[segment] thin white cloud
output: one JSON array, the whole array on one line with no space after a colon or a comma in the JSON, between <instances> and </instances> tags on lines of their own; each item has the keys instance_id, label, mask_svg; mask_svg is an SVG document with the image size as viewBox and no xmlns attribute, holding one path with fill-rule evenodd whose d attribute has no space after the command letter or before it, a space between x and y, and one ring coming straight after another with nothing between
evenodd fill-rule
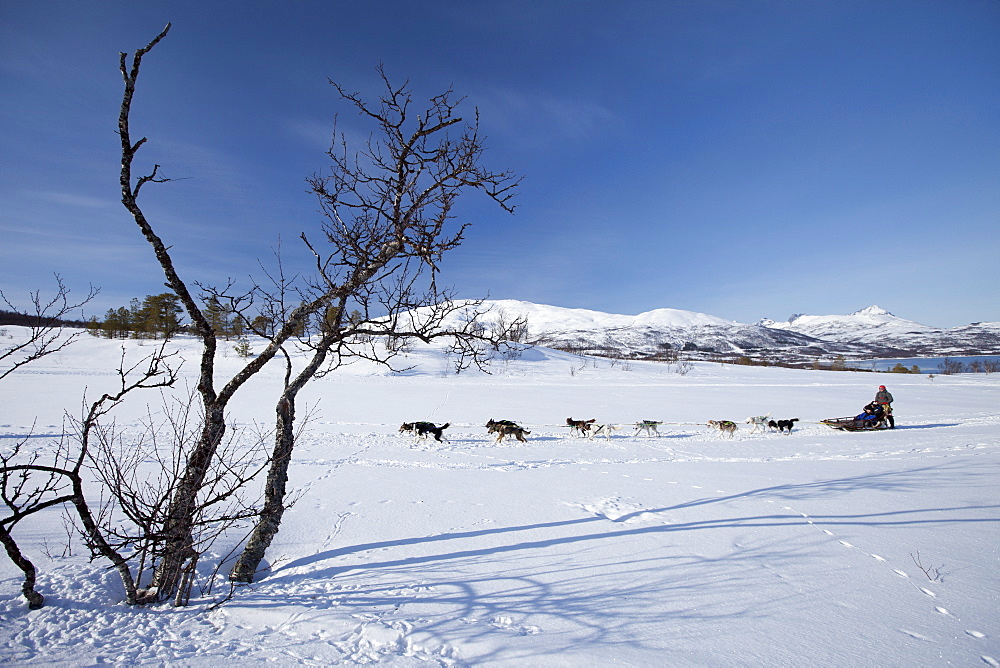
<instances>
[{"instance_id":1,"label":"thin white cloud","mask_svg":"<svg viewBox=\"0 0 1000 668\"><path fill-rule=\"evenodd\" d=\"M302 118L296 118L286 121L286 127L289 133L312 147L325 151L330 148L333 132L333 122Z\"/></svg>"},{"instance_id":2,"label":"thin white cloud","mask_svg":"<svg viewBox=\"0 0 1000 668\"><path fill-rule=\"evenodd\" d=\"M510 135L519 136L529 134L525 139L536 142L545 138L560 137L576 141L606 133L610 126L619 126L621 121L612 110L605 106L588 100L564 98L549 94L526 94L511 89L489 88L469 96L469 103L479 107L489 128L496 128Z\"/></svg>"},{"instance_id":3,"label":"thin white cloud","mask_svg":"<svg viewBox=\"0 0 1000 668\"><path fill-rule=\"evenodd\" d=\"M538 105L553 125L563 134L573 139L584 139L600 133L606 132L608 126L618 123L614 113L602 105L586 102L573 101L551 97L544 97L538 100Z\"/></svg>"},{"instance_id":4,"label":"thin white cloud","mask_svg":"<svg viewBox=\"0 0 1000 668\"><path fill-rule=\"evenodd\" d=\"M66 192L44 191L36 191L29 193L32 197L56 204L94 209L99 209L118 208L119 202L114 200Z\"/></svg>"}]
</instances>

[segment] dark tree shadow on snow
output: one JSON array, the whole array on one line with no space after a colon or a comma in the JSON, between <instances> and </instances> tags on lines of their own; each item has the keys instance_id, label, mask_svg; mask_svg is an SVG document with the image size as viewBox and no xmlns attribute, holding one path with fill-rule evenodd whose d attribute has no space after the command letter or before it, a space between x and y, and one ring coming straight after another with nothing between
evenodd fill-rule
<instances>
[{"instance_id":1,"label":"dark tree shadow on snow","mask_svg":"<svg viewBox=\"0 0 1000 668\"><path fill-rule=\"evenodd\" d=\"M600 514L517 526L497 527L359 544L328 550L284 563L256 585L259 590L239 598L241 607L264 608L298 605L314 610L320 623L325 613L342 618L345 613L371 617L373 610L382 610L379 622L420 618L419 632L439 644L460 643L481 653L462 658L472 663L545 659L530 654L534 645L500 641L495 634L530 635L538 631L531 622L555 617L568 627L566 653L580 644L608 647L627 641L630 647L656 651L669 648L662 630L669 628L671 638L704 634L704 623L724 625L727 619L751 620L787 614L785 601L768 598L765 592L774 592L773 575L762 564L789 569L805 568L828 548L829 538L815 531L758 533L764 528L803 528L806 519L793 510L764 514L721 514L681 522L636 526L629 522L649 515L724 504L745 499L787 500L832 497L858 491L901 491L918 489L928 475L994 476L947 464L809 482L770 486L727 495L701 498L658 508L647 508L611 519ZM987 526L1000 522L999 505L930 507L876 513L809 515L819 525L855 525L875 527L932 526L960 523ZM678 551L682 534L736 529L748 536L762 536L750 546L734 545L732 551L712 558ZM823 568L842 569L849 578L851 564L825 561ZM392 551L404 547L409 553L393 558ZM432 547L429 553L414 554L420 546ZM623 549L608 550L609 542Z\"/></svg>"}]
</instances>

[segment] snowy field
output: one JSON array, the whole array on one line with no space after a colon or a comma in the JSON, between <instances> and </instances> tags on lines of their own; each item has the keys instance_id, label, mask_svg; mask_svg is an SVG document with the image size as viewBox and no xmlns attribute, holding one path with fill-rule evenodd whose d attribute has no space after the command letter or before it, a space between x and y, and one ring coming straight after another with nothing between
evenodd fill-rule
<instances>
[{"instance_id":1,"label":"snowy field","mask_svg":"<svg viewBox=\"0 0 1000 668\"><path fill-rule=\"evenodd\" d=\"M193 597L190 607L128 608L115 575L103 562L89 563L81 545L62 557L65 535L58 510L14 532L40 570L39 587L48 605L31 612L20 595L20 573L5 557L0 563L0 664L13 665L177 664L186 666L375 664L397 666L889 666L1000 665L1000 376L981 374L936 377L778 369L698 363L685 376L660 363L615 364L537 348L486 375L469 372L456 376L438 350L419 349L408 357L415 368L400 375L366 365L351 366L311 385L303 398L317 413L296 450L291 483L300 494L268 554L270 568L257 583L210 611L223 588ZM62 427L62 410L79 411L81 396L110 390L122 344L88 337L0 382L0 447L33 430L32 445L43 450ZM897 430L871 433L837 433L817 420L857 413L883 383L894 393ZM280 369L274 366L240 393L232 407L233 423L271 423ZM561 424L570 416L627 425L643 419L664 421L658 437L636 436L628 425L609 440L572 438ZM531 429L528 443L494 443L482 425L490 418L516 420ZM397 434L401 421L452 422L443 445ZM770 412L775 418L801 418L791 436L750 432L745 417ZM703 426L708 419L737 420L741 428L731 440ZM137 423L146 409L134 399L118 413L119 424ZM240 361L232 353L220 360L219 377L234 372ZM913 561L918 551L923 565L941 576L931 580ZM190 383L198 364L189 356L183 376ZM152 349L125 341L130 357ZM216 552L228 553L238 536Z\"/></svg>"}]
</instances>

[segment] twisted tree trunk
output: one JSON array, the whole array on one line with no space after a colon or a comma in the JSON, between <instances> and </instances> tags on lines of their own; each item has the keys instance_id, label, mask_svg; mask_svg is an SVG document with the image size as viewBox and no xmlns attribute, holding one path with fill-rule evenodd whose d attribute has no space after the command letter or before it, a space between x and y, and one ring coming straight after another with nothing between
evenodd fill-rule
<instances>
[{"instance_id":1,"label":"twisted tree trunk","mask_svg":"<svg viewBox=\"0 0 1000 668\"><path fill-rule=\"evenodd\" d=\"M275 443L264 491L264 504L260 512L257 523L241 555L231 571L230 580L242 583L251 583L274 537L278 533L285 509L285 497L287 493L288 470L295 442L294 430L296 397L299 392L315 375L325 361L332 343L341 336L337 325L333 331L324 336L309 363L287 386L276 404L276 424Z\"/></svg>"},{"instance_id":2,"label":"twisted tree trunk","mask_svg":"<svg viewBox=\"0 0 1000 668\"><path fill-rule=\"evenodd\" d=\"M287 492L288 470L294 445L295 394L285 392L277 406L277 426L271 464L269 469L264 491L264 503L259 515L257 523L242 553L230 573L230 580L242 583L251 583L274 537L278 533L285 508L284 500Z\"/></svg>"},{"instance_id":3,"label":"twisted tree trunk","mask_svg":"<svg viewBox=\"0 0 1000 668\"><path fill-rule=\"evenodd\" d=\"M28 603L30 609L35 610L44 607L44 597L34 589L37 573L33 563L21 553L13 538L4 526L0 523L0 541L4 546L9 557L24 573L24 580L22 584L22 592Z\"/></svg>"}]
</instances>

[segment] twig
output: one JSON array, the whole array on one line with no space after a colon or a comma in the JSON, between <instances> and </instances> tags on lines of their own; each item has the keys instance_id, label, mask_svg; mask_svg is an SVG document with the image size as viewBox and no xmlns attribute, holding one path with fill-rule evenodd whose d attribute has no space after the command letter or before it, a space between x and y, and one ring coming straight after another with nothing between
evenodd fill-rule
<instances>
[{"instance_id":1,"label":"twig","mask_svg":"<svg viewBox=\"0 0 1000 668\"><path fill-rule=\"evenodd\" d=\"M910 553L911 558L914 563L925 575L930 581L941 581L941 577L940 568L944 567L926 567L922 564L919 551L915 553Z\"/></svg>"}]
</instances>

